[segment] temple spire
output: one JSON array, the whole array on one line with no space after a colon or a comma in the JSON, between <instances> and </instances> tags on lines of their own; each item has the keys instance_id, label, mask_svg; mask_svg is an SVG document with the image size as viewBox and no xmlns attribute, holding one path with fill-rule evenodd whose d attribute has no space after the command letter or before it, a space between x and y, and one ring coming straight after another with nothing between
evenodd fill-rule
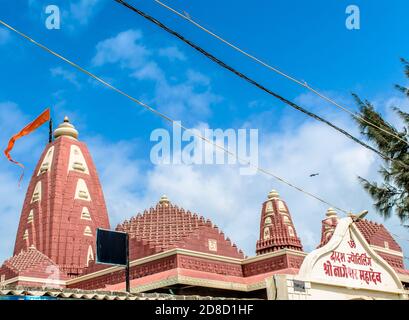
<instances>
[{"instance_id":1,"label":"temple spire","mask_svg":"<svg viewBox=\"0 0 409 320\"><path fill-rule=\"evenodd\" d=\"M300 240L297 236L294 224L293 224L291 216L287 206L284 201L280 199L279 193L275 190L273 190L267 195L267 200L263 203L261 215L260 230L260 238L257 242L256 254L261 254L279 250L285 248L302 251L302 245Z\"/></svg>"},{"instance_id":2,"label":"temple spire","mask_svg":"<svg viewBox=\"0 0 409 320\"><path fill-rule=\"evenodd\" d=\"M336 211L332 208L329 208L326 213L326 217L322 222L322 228L321 239L320 243L318 247L321 247L325 245L331 238L333 234L338 223L339 218Z\"/></svg>"},{"instance_id":3,"label":"temple spire","mask_svg":"<svg viewBox=\"0 0 409 320\"><path fill-rule=\"evenodd\" d=\"M14 254L24 251L34 245L37 250L46 255L61 267L63 271L72 275L81 273L95 255L96 229L101 228L109 229L109 220L105 202L97 171L86 144L77 140L78 132L67 117L54 131L55 140L47 145L40 158L30 181L23 206L16 238Z\"/></svg>"}]
</instances>

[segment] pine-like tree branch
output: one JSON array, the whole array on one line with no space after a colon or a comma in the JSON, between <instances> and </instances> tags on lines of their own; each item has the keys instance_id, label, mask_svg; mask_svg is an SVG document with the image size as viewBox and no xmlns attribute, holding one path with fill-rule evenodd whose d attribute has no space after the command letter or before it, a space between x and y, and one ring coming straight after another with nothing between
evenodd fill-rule
<instances>
[{"instance_id":1,"label":"pine-like tree branch","mask_svg":"<svg viewBox=\"0 0 409 320\"><path fill-rule=\"evenodd\" d=\"M394 137L387 135L380 130L369 125L364 121L354 117L362 133L367 139L375 144L380 150L391 158L399 161L384 161L384 163L378 171L383 179L383 183L379 185L375 182L371 182L361 177L358 178L363 187L374 200L374 206L379 214L385 218L389 218L394 213L400 220L402 224L409 221L409 171L405 165L409 166L409 148L408 144ZM364 119L384 129L392 132L403 140L408 141L409 123L409 113L403 111L396 107L392 108L403 121L405 126L400 133L394 126L390 124L377 112L369 101L364 101L354 94L354 97ZM399 85L394 86L407 97L409 97L409 89ZM409 79L409 63L406 59L401 59L405 69L405 74ZM404 224L409 228L409 223Z\"/></svg>"}]
</instances>

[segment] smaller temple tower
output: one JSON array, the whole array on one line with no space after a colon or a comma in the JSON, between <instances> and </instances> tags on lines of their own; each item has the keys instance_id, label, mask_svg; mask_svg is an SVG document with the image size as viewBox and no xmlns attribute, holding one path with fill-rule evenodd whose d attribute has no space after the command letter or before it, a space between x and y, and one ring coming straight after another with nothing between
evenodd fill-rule
<instances>
[{"instance_id":1,"label":"smaller temple tower","mask_svg":"<svg viewBox=\"0 0 409 320\"><path fill-rule=\"evenodd\" d=\"M322 222L322 229L321 240L319 245L318 248L324 246L331 238L333 234L338 223L339 218L336 211L332 208L329 208L326 213L326 217Z\"/></svg>"},{"instance_id":2,"label":"smaller temple tower","mask_svg":"<svg viewBox=\"0 0 409 320\"><path fill-rule=\"evenodd\" d=\"M279 198L278 191L272 190L268 195L268 199L263 204L261 213L260 230L260 239L257 241L256 250L257 255L275 251L286 248L301 251L303 251L302 245L300 240L297 236L295 228L288 208L285 202Z\"/></svg>"},{"instance_id":3,"label":"smaller temple tower","mask_svg":"<svg viewBox=\"0 0 409 320\"><path fill-rule=\"evenodd\" d=\"M391 266L397 270L402 270L405 268L402 254L402 249L389 232L383 225L364 219L362 219L354 223L370 246ZM322 227L321 240L318 248L322 247L330 241L334 233L340 219L334 209L329 208L326 213L326 218L322 222Z\"/></svg>"}]
</instances>

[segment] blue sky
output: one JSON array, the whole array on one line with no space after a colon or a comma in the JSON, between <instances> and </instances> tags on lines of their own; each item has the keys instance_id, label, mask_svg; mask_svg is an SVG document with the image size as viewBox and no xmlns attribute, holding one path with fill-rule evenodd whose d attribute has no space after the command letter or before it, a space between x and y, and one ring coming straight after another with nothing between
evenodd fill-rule
<instances>
[{"instance_id":1,"label":"blue sky","mask_svg":"<svg viewBox=\"0 0 409 320\"><path fill-rule=\"evenodd\" d=\"M357 183L356 175L377 179L378 158L331 130L282 104L223 69L152 24L113 1L103 0L47 1L28 0L12 3L0 0L0 18L33 38L90 70L127 92L179 120L188 127L231 128L258 128L260 137L260 164L301 186L320 195L341 206L355 211L370 209L370 219L383 222L371 209L371 201ZM21 38L0 28L0 146L6 146L9 137L49 105L56 123L67 113L80 131L81 139L88 143L100 174L113 226L135 213L155 204L164 192L176 203L212 219L249 255L253 255L258 232L260 207L271 187L279 190L292 212L298 233L308 251L313 249L320 237L320 222L327 208L277 182L259 174L247 177L239 176L238 169L230 166L155 166L148 160L152 143L149 139L152 130L168 126L162 120L119 95L107 89ZM399 57L409 57L408 29L409 20L402 16L409 8L407 1L304 1L232 1L172 1L166 2L176 9L188 12L193 19L264 60L309 83L335 99L355 109L349 93L354 92L374 102L378 110L399 127L399 122L387 107L395 104L407 110L409 104L392 88L395 83L407 84ZM348 116L288 81L233 51L151 1L131 2L266 86L358 135L356 127ZM0 208L0 261L10 255L26 186L30 175L47 139L47 128L42 129L18 143L13 155L27 165L27 175L20 190L15 186L20 172L4 158L0 162L1 201ZM61 30L48 30L45 26L45 7L50 4L59 5L62 15ZM361 12L361 29L352 31L345 27L345 8L351 4L359 5ZM398 221L392 219L384 223L395 233L403 237L409 237ZM409 257L408 241L398 241ZM320 172L316 180L309 179L309 173Z\"/></svg>"}]
</instances>

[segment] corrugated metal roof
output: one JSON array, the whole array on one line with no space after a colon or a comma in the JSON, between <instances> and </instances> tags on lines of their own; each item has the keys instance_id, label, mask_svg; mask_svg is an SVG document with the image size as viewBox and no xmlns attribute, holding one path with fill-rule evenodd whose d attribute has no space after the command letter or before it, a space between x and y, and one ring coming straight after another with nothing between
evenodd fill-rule
<instances>
[{"instance_id":1,"label":"corrugated metal roof","mask_svg":"<svg viewBox=\"0 0 409 320\"><path fill-rule=\"evenodd\" d=\"M46 289L23 287L14 287L0 286L0 297L15 296L21 297L25 296L40 297L51 297L61 299L73 299L96 300L238 300L233 298L202 296L195 295L193 296L175 295L159 293L129 293L117 291L104 291L94 290L90 291L86 290L66 289Z\"/></svg>"}]
</instances>

